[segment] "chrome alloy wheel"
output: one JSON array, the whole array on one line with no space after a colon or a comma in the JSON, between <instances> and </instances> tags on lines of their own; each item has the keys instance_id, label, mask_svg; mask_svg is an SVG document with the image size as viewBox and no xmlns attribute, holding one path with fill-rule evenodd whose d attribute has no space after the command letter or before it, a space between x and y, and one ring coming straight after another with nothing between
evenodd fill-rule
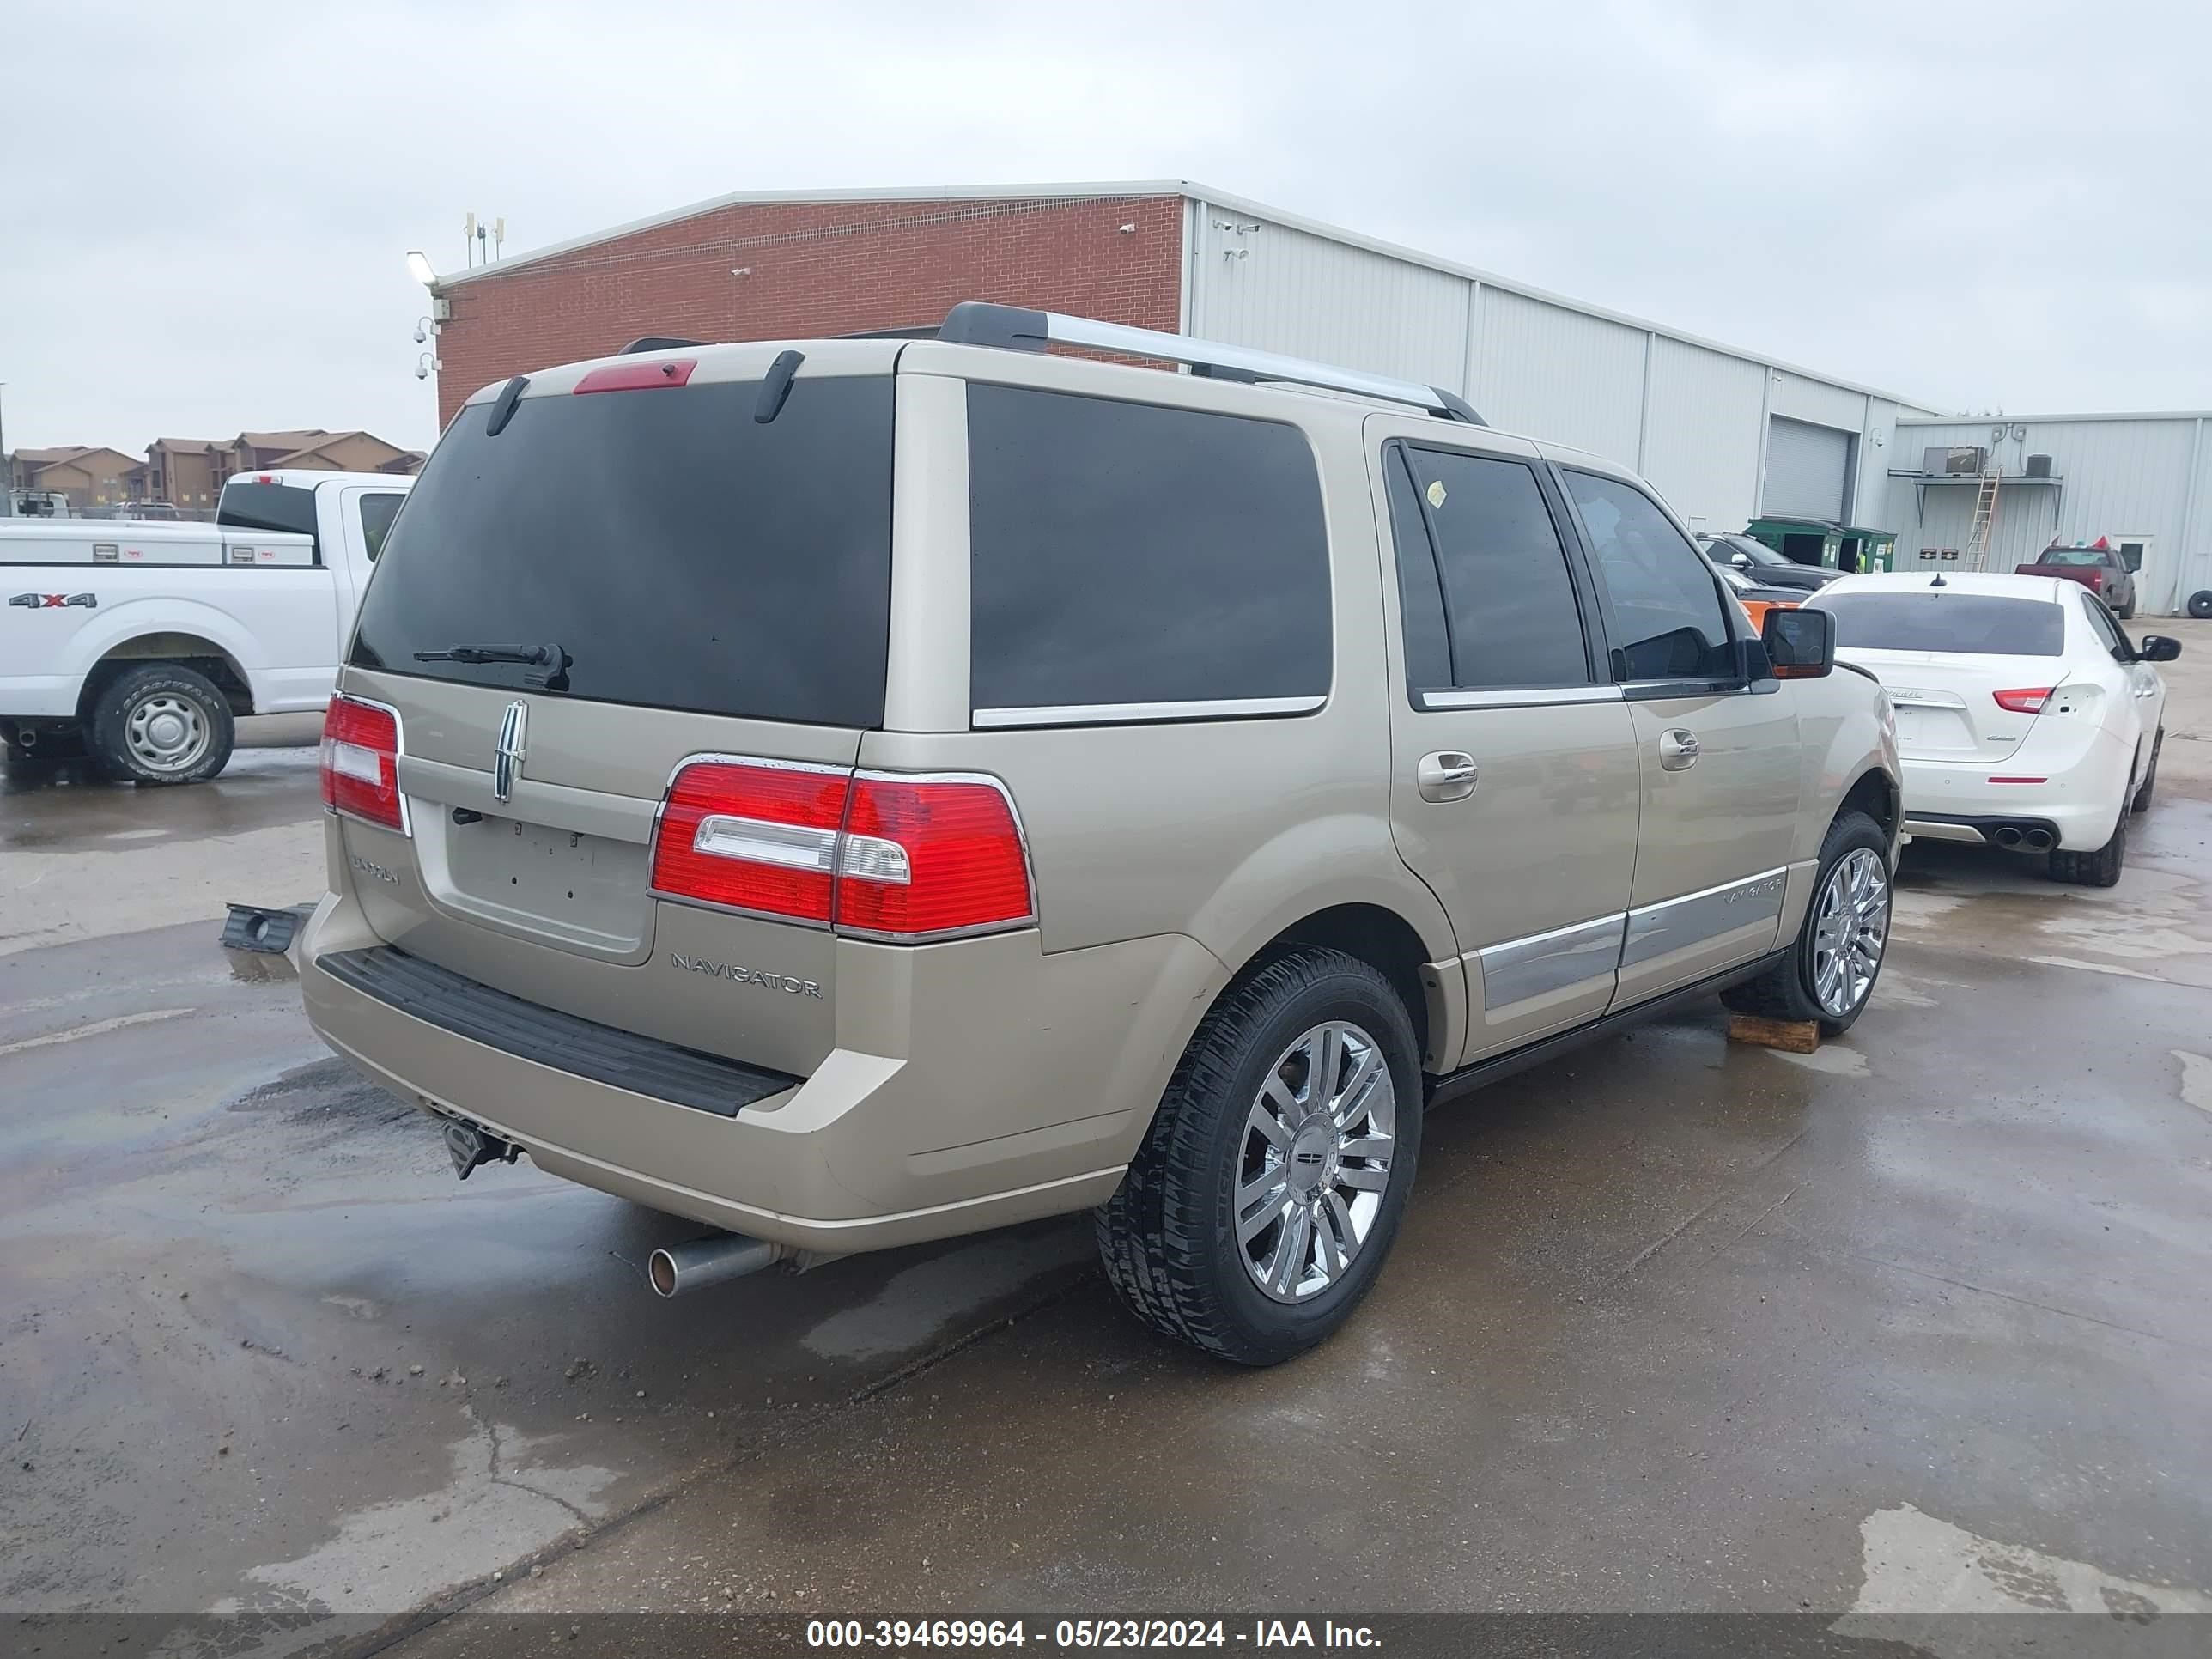
<instances>
[{"instance_id":1,"label":"chrome alloy wheel","mask_svg":"<svg viewBox=\"0 0 2212 1659\"><path fill-rule=\"evenodd\" d=\"M1823 1012L1838 1019L1854 1012L1869 991L1885 948L1891 910L1890 884L1882 860L1875 852L1860 847L1847 854L1831 871L1817 900L1814 942L1813 973L1814 994Z\"/></svg>"},{"instance_id":2,"label":"chrome alloy wheel","mask_svg":"<svg viewBox=\"0 0 2212 1659\"><path fill-rule=\"evenodd\" d=\"M212 728L204 711L193 700L168 692L156 692L131 707L125 723L125 739L131 756L150 771L167 774L189 771L204 759L212 742Z\"/></svg>"},{"instance_id":3,"label":"chrome alloy wheel","mask_svg":"<svg viewBox=\"0 0 2212 1659\"><path fill-rule=\"evenodd\" d=\"M1333 1021L1310 1029L1287 1047L1268 1070L1245 1121L1235 1200L1235 1230L1239 1251L1254 1281L1269 1297L1289 1304L1308 1300L1340 1280L1358 1256L1375 1224L1389 1179L1395 1127L1395 1087L1383 1052L1374 1036L1355 1024Z\"/></svg>"}]
</instances>

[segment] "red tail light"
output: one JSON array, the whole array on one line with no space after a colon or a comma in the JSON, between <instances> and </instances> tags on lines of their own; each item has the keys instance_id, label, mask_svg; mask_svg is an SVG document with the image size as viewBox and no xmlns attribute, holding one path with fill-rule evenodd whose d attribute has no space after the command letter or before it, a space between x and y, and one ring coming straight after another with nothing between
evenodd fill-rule
<instances>
[{"instance_id":1,"label":"red tail light","mask_svg":"<svg viewBox=\"0 0 2212 1659\"><path fill-rule=\"evenodd\" d=\"M328 707L320 747L321 796L327 808L380 827L406 832L405 808L396 775L401 738L397 714L387 708L340 694L333 696Z\"/></svg>"},{"instance_id":2,"label":"red tail light","mask_svg":"<svg viewBox=\"0 0 2212 1659\"><path fill-rule=\"evenodd\" d=\"M836 927L839 931L903 940L1023 925L1035 915L1025 849L1009 798L995 780L968 775L912 777L732 760L695 762L680 770L665 802L656 839L651 887L659 895Z\"/></svg>"},{"instance_id":3,"label":"red tail light","mask_svg":"<svg viewBox=\"0 0 2212 1659\"><path fill-rule=\"evenodd\" d=\"M2035 714L2040 713L2055 688L2045 687L1996 690L1993 694L1994 700L2001 707L2011 712Z\"/></svg>"},{"instance_id":4,"label":"red tail light","mask_svg":"<svg viewBox=\"0 0 2212 1659\"><path fill-rule=\"evenodd\" d=\"M700 762L685 766L677 775L664 805L657 833L651 884L655 892L827 925L830 920L836 849L850 787L850 771L777 766L750 762Z\"/></svg>"},{"instance_id":5,"label":"red tail light","mask_svg":"<svg viewBox=\"0 0 2212 1659\"><path fill-rule=\"evenodd\" d=\"M840 930L902 937L975 931L1026 922L1034 914L1025 850L1008 796L995 781L976 777L916 778L862 773L855 781L839 879L837 923Z\"/></svg>"}]
</instances>

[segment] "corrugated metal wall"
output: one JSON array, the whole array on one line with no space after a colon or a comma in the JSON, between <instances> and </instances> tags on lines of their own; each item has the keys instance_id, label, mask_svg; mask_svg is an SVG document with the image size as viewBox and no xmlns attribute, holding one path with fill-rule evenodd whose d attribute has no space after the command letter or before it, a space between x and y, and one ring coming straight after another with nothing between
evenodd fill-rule
<instances>
[{"instance_id":1,"label":"corrugated metal wall","mask_svg":"<svg viewBox=\"0 0 2212 1659\"><path fill-rule=\"evenodd\" d=\"M1740 529L1753 517L1759 496L1763 366L1661 335L1653 341L1652 375L1641 471L1697 528L1722 532Z\"/></svg>"},{"instance_id":2,"label":"corrugated metal wall","mask_svg":"<svg viewBox=\"0 0 2212 1659\"><path fill-rule=\"evenodd\" d=\"M2020 474L2028 454L2048 453L2062 485L2002 484L1989 568L2002 572L2033 560L2050 542L2148 536L2139 608L2160 614L2177 611L2194 587L2212 586L2211 462L2198 435L2205 422L2192 415L2089 420L2003 422L1990 417L1937 423L1908 420L1898 422L1892 465L1917 468L1928 446L1990 445L1993 428L2003 423L2008 434L1996 447L2005 474ZM1889 517L1899 532L1899 568L1913 568L1918 548L1966 545L1976 492L1972 483L1929 486L1920 492L1910 479L1891 479ZM2010 438L2011 427L2025 424L2025 439ZM2193 502L2191 489L2192 464L2198 477Z\"/></svg>"},{"instance_id":3,"label":"corrugated metal wall","mask_svg":"<svg viewBox=\"0 0 2212 1659\"><path fill-rule=\"evenodd\" d=\"M1739 530L1758 512L1767 416L1772 414L1831 427L1857 438L1860 456L1887 457L1897 405L1844 386L1770 366L1759 359L1331 236L1242 207L1197 201L1191 208L1186 331L1206 338L1316 358L1456 390L1499 428L1587 449L1641 471L1697 528ZM1861 484L1853 516L1881 513L1890 497Z\"/></svg>"},{"instance_id":4,"label":"corrugated metal wall","mask_svg":"<svg viewBox=\"0 0 2212 1659\"><path fill-rule=\"evenodd\" d=\"M1471 286L1463 279L1289 227L1217 210L1203 209L1195 244L1209 254L1192 264L1192 313L1206 320L1200 333L1209 338L1312 358L1460 390L1464 372Z\"/></svg>"},{"instance_id":5,"label":"corrugated metal wall","mask_svg":"<svg viewBox=\"0 0 2212 1659\"><path fill-rule=\"evenodd\" d=\"M1643 332L1486 285L1477 295L1479 325L1469 362L1461 368L1468 398L1486 418L1501 428L1572 445L1632 466L1640 440L1646 337Z\"/></svg>"}]
</instances>

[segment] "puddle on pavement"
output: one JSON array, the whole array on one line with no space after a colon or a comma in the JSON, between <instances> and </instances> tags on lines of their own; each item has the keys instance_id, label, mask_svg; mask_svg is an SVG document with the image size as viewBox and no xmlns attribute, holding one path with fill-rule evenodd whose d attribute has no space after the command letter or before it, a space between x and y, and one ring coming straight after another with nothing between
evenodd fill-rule
<instances>
[{"instance_id":1,"label":"puddle on pavement","mask_svg":"<svg viewBox=\"0 0 2212 1659\"><path fill-rule=\"evenodd\" d=\"M956 1322L1052 1271L1088 1259L1093 1248L1086 1232L1056 1230L1018 1243L1005 1236L988 1237L902 1271L890 1278L868 1302L833 1313L799 1339L809 1350L828 1359L866 1360L920 1350Z\"/></svg>"},{"instance_id":2,"label":"puddle on pavement","mask_svg":"<svg viewBox=\"0 0 2212 1659\"><path fill-rule=\"evenodd\" d=\"M225 947L222 951L233 980L252 983L266 983L296 980L298 970L287 954L251 951Z\"/></svg>"}]
</instances>

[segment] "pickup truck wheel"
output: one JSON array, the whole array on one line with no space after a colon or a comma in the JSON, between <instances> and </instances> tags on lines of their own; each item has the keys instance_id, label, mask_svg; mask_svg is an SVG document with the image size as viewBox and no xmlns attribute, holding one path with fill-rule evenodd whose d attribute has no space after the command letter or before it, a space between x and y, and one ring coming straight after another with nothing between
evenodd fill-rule
<instances>
[{"instance_id":1,"label":"pickup truck wheel","mask_svg":"<svg viewBox=\"0 0 2212 1659\"><path fill-rule=\"evenodd\" d=\"M208 678L191 669L171 663L151 663L119 673L97 696L89 722L91 750L103 770L116 780L155 784L192 783L210 780L222 771L232 752L235 729L226 697Z\"/></svg>"},{"instance_id":2,"label":"pickup truck wheel","mask_svg":"<svg viewBox=\"0 0 2212 1659\"><path fill-rule=\"evenodd\" d=\"M1115 1194L1097 1212L1097 1237L1108 1279L1131 1311L1161 1332L1234 1363L1256 1366L1277 1364L1321 1341L1342 1325L1382 1268L1413 1183L1422 1122L1421 1080L1411 1018L1387 978L1367 963L1335 950L1305 947L1270 963L1224 994L1195 1033L1166 1090L1149 1133Z\"/></svg>"},{"instance_id":3,"label":"pickup truck wheel","mask_svg":"<svg viewBox=\"0 0 2212 1659\"><path fill-rule=\"evenodd\" d=\"M1812 901L1787 957L1756 978L1722 993L1723 1004L1735 1012L1796 1023L1816 1022L1823 1036L1835 1038L1849 1030L1867 1006L1885 955L1893 907L1887 837L1872 817L1853 811L1838 816L1823 844Z\"/></svg>"},{"instance_id":4,"label":"pickup truck wheel","mask_svg":"<svg viewBox=\"0 0 2212 1659\"><path fill-rule=\"evenodd\" d=\"M2131 814L2142 814L2151 805L2160 756L2162 750L2163 731L2161 726L2155 733L2149 762L2142 780L2130 799L2129 810Z\"/></svg>"},{"instance_id":5,"label":"pickup truck wheel","mask_svg":"<svg viewBox=\"0 0 2212 1659\"><path fill-rule=\"evenodd\" d=\"M2118 884L2124 864L2129 813L2123 810L2106 843L2093 851L2071 851L2056 848L2049 854L2048 877L2054 881L2088 886L2110 887Z\"/></svg>"}]
</instances>

